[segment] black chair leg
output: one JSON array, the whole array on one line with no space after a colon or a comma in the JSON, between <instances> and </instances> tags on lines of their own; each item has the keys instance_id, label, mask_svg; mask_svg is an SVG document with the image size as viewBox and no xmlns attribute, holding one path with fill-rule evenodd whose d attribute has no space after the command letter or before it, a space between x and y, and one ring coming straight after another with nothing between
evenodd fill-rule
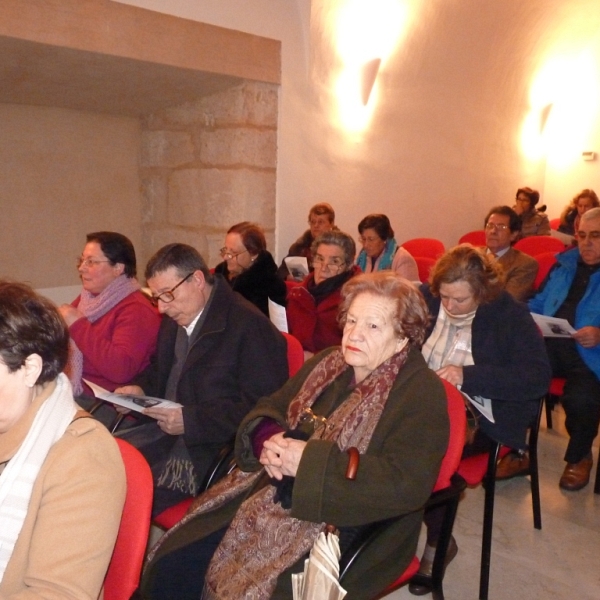
<instances>
[{"instance_id":1,"label":"black chair leg","mask_svg":"<svg viewBox=\"0 0 600 600\"><path fill-rule=\"evenodd\" d=\"M491 552L495 490L495 478L496 466L500 447L500 443L494 443L489 454L488 465L485 484L485 495L483 525L482 547L481 558L480 579L479 600L488 600L489 581L490 575Z\"/></svg>"},{"instance_id":2,"label":"black chair leg","mask_svg":"<svg viewBox=\"0 0 600 600\"><path fill-rule=\"evenodd\" d=\"M597 464L596 474L595 481L594 490L594 494L600 494L600 448L599 450Z\"/></svg>"},{"instance_id":3,"label":"black chair leg","mask_svg":"<svg viewBox=\"0 0 600 600\"><path fill-rule=\"evenodd\" d=\"M535 419L531 425L529 439L529 451L530 465L529 469L531 482L531 487L533 515L534 528L539 530L542 526L541 521L541 506L539 484L538 455L538 442L539 426L544 403L544 399L540 399L538 411Z\"/></svg>"},{"instance_id":4,"label":"black chair leg","mask_svg":"<svg viewBox=\"0 0 600 600\"><path fill-rule=\"evenodd\" d=\"M552 412L555 404L553 396L548 393L545 398L544 404L545 404L546 427L549 430L553 429Z\"/></svg>"}]
</instances>

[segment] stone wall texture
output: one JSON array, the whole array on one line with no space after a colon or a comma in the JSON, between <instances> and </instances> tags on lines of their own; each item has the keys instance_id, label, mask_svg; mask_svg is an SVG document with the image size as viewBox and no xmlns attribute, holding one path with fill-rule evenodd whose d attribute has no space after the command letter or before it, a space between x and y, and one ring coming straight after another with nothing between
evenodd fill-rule
<instances>
[{"instance_id":1,"label":"stone wall texture","mask_svg":"<svg viewBox=\"0 0 600 600\"><path fill-rule=\"evenodd\" d=\"M249 220L263 226L271 251L274 237L275 219L277 148L278 85L248 81L231 88L180 106L169 108L145 117L142 122L141 175L143 232L144 246L141 253L145 261L162 245L173 242L185 242L197 248L212 268L220 261L219 250L222 246L227 229L238 222Z\"/></svg>"}]
</instances>

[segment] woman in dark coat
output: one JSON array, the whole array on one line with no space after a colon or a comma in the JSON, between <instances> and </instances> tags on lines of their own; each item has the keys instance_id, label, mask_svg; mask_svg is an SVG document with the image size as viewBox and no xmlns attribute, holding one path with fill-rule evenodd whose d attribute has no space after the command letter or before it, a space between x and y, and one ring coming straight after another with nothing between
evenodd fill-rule
<instances>
[{"instance_id":1,"label":"woman in dark coat","mask_svg":"<svg viewBox=\"0 0 600 600\"><path fill-rule=\"evenodd\" d=\"M370 599L401 574L414 556L422 517L422 507L432 491L448 442L449 428L446 398L442 383L426 365L419 351L429 316L422 298L413 286L392 272L359 275L344 285L340 310L344 329L342 347L331 348L312 358L276 394L262 399L241 424L236 441L237 470L198 498L189 515L162 538L160 545L152 551L142 584L142 597L151 599L174 598L202 598L291 599L291 573L303 572L303 560L327 522L343 530L391 517L399 517L383 540L360 557L343 583L348 600ZM348 461L347 448L358 447L360 459L356 480L345 478Z\"/></svg>"},{"instance_id":2,"label":"woman in dark coat","mask_svg":"<svg viewBox=\"0 0 600 600\"><path fill-rule=\"evenodd\" d=\"M551 377L550 367L543 339L526 306L518 302L503 289L502 273L499 266L484 253L465 243L450 250L440 258L432 270L429 284L423 284L422 289L432 320L422 352L427 364L442 378L457 386L463 393L482 402L490 412L470 405L477 416L479 427L474 440L465 446L464 457L488 451L492 439L519 450L526 450L526 431L539 405L539 398L546 393ZM420 573L430 575L439 532L440 514L435 509L424 516L428 531L427 545L421 562ZM429 593L428 587L411 584L410 591L417 595ZM447 555L451 561L457 553L456 542L452 539Z\"/></svg>"},{"instance_id":3,"label":"woman in dark coat","mask_svg":"<svg viewBox=\"0 0 600 600\"><path fill-rule=\"evenodd\" d=\"M286 289L285 283L277 276L277 267L272 256L266 249L266 242L264 231L258 225L245 221L232 226L228 231L225 240L225 246L221 249L220 253L224 261L215 267L215 272L223 275L235 291L239 293L258 308L268 317L268 298L285 307Z\"/></svg>"}]
</instances>

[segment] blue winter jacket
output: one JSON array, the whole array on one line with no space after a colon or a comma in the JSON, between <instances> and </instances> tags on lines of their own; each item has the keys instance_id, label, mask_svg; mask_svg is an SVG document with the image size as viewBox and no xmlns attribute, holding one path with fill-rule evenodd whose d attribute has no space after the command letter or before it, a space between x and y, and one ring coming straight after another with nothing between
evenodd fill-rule
<instances>
[{"instance_id":1,"label":"blue winter jacket","mask_svg":"<svg viewBox=\"0 0 600 600\"><path fill-rule=\"evenodd\" d=\"M577 248L562 253L557 256L557 265L551 270L543 288L528 304L531 312L550 316L554 316L565 300L574 279L580 254ZM585 326L591 326L600 327L600 269L591 276L585 295L577 306L574 328L578 330ZM585 348L579 344L576 344L577 349L587 366L600 378L600 345L590 348Z\"/></svg>"}]
</instances>

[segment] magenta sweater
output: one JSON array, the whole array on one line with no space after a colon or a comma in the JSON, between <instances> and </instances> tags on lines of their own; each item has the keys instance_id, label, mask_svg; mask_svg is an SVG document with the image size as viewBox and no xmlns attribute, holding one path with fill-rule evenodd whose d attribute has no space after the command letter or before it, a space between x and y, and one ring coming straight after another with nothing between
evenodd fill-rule
<instances>
[{"instance_id":1,"label":"magenta sweater","mask_svg":"<svg viewBox=\"0 0 600 600\"><path fill-rule=\"evenodd\" d=\"M127 384L149 364L150 357L154 353L160 321L160 317L156 310L141 292L136 291L125 298L98 320L91 324L86 318L80 318L71 325L69 329L71 336L84 356L83 377L111 391L120 386ZM77 307L81 297L77 297L71 305Z\"/></svg>"}]
</instances>

